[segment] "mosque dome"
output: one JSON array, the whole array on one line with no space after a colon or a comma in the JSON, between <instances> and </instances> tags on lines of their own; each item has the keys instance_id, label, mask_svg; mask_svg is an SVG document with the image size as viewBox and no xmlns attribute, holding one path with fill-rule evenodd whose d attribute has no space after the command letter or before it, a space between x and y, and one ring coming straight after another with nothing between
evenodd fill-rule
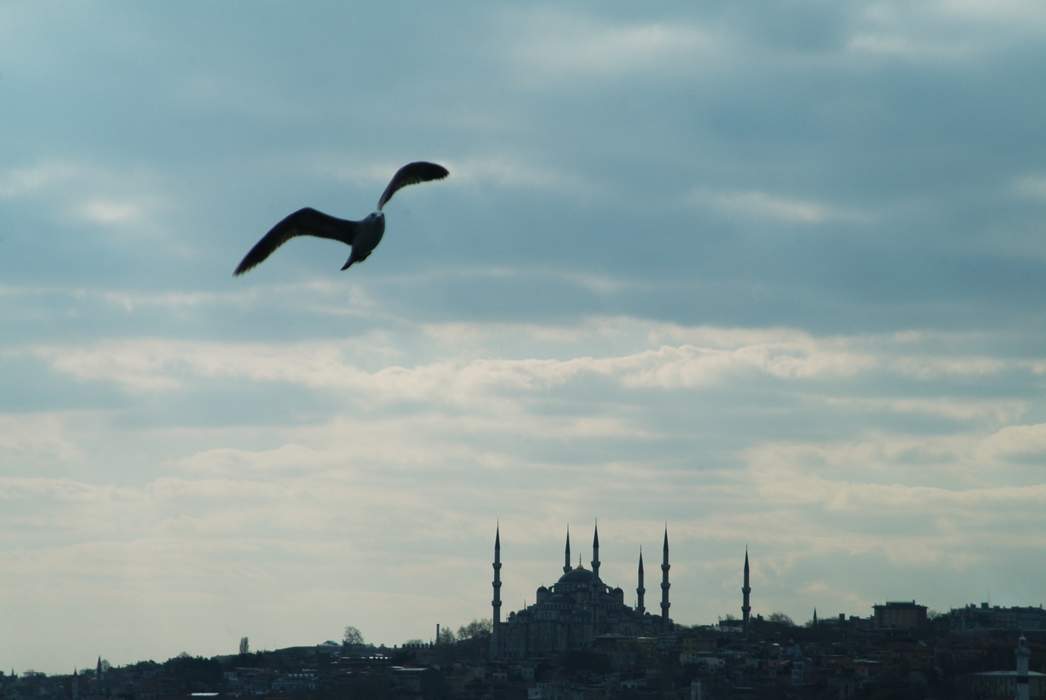
<instances>
[{"instance_id":1,"label":"mosque dome","mask_svg":"<svg viewBox=\"0 0 1046 700\"><path fill-rule=\"evenodd\" d=\"M570 571L563 574L559 579L559 583L572 583L576 584L581 583L590 583L594 577L593 571L578 567L573 569Z\"/></svg>"}]
</instances>

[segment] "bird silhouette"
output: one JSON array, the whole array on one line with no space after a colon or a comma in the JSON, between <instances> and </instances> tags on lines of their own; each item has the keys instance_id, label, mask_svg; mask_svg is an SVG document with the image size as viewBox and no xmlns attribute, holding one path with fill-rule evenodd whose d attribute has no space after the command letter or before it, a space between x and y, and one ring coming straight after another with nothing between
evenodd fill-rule
<instances>
[{"instance_id":1,"label":"bird silhouette","mask_svg":"<svg viewBox=\"0 0 1046 700\"><path fill-rule=\"evenodd\" d=\"M294 212L275 225L246 255L235 270L234 276L239 276L262 262L284 243L294 237L306 235L341 241L351 247L350 255L341 270L366 259L384 236L385 218L382 208L398 190L406 186L444 178L450 173L447 169L437 164L420 161L410 163L400 168L390 181L379 199L376 210L361 221L339 219L308 207Z\"/></svg>"}]
</instances>

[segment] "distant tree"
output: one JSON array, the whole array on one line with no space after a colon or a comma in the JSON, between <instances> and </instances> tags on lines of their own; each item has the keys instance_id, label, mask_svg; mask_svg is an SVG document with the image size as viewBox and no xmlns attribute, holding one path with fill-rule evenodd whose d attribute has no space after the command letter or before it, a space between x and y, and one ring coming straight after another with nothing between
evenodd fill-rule
<instances>
[{"instance_id":1,"label":"distant tree","mask_svg":"<svg viewBox=\"0 0 1046 700\"><path fill-rule=\"evenodd\" d=\"M767 619L770 622L792 627L796 626L791 617L782 612L778 611L770 614Z\"/></svg>"},{"instance_id":2,"label":"distant tree","mask_svg":"<svg viewBox=\"0 0 1046 700\"><path fill-rule=\"evenodd\" d=\"M202 657L193 657L184 652L176 657L169 659L161 665L177 680L188 684L197 683L215 685L223 680L221 663L215 659L206 659Z\"/></svg>"},{"instance_id":3,"label":"distant tree","mask_svg":"<svg viewBox=\"0 0 1046 700\"><path fill-rule=\"evenodd\" d=\"M247 636L241 638L239 645L239 654L244 655L249 653L249 641Z\"/></svg>"},{"instance_id":4,"label":"distant tree","mask_svg":"<svg viewBox=\"0 0 1046 700\"><path fill-rule=\"evenodd\" d=\"M101 668L104 673L112 669L111 663L107 659L102 659L100 663Z\"/></svg>"},{"instance_id":5,"label":"distant tree","mask_svg":"<svg viewBox=\"0 0 1046 700\"><path fill-rule=\"evenodd\" d=\"M350 625L345 627L342 643L346 646L359 646L364 644L364 638L361 632L355 627Z\"/></svg>"},{"instance_id":6,"label":"distant tree","mask_svg":"<svg viewBox=\"0 0 1046 700\"><path fill-rule=\"evenodd\" d=\"M470 623L459 628L457 635L459 640L465 640L488 635L492 632L492 622L491 618L483 618L481 619L475 619Z\"/></svg>"},{"instance_id":7,"label":"distant tree","mask_svg":"<svg viewBox=\"0 0 1046 700\"><path fill-rule=\"evenodd\" d=\"M446 645L450 645L455 643L456 639L455 633L451 630L446 628L441 628L439 634L437 641L437 644Z\"/></svg>"},{"instance_id":8,"label":"distant tree","mask_svg":"<svg viewBox=\"0 0 1046 700\"><path fill-rule=\"evenodd\" d=\"M733 621L737 619L734 615L730 613L726 613L725 615L720 617L719 620L720 622L727 621Z\"/></svg>"}]
</instances>

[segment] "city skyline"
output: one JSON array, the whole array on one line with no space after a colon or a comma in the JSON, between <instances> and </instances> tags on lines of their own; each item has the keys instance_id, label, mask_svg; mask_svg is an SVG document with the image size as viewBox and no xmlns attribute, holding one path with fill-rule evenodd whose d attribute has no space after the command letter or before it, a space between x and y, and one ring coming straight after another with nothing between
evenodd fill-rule
<instances>
[{"instance_id":1,"label":"city skyline","mask_svg":"<svg viewBox=\"0 0 1046 700\"><path fill-rule=\"evenodd\" d=\"M938 611L928 611L945 618L960 618L959 630L980 627L1018 632L1025 630L1041 631L1046 629L1046 614L1041 603L1010 606L991 605L987 600L979 603L968 603ZM822 623L831 625L853 624L855 620L865 620L874 628L924 629L928 624L927 606L911 601L884 601L874 604L871 615L848 615L843 612L821 616ZM743 586L739 588L740 617L728 611L716 621L669 621L668 625L658 621L643 633L651 635L687 635L699 628L731 628L748 636L748 614L752 612L749 581L750 567L749 554L746 549L741 572ZM512 658L518 661L537 655L533 650L527 653L506 654L496 640L505 632L499 630L500 590L501 586L500 523L495 528L493 571L493 611L491 619L471 619L471 624L488 622L492 642L491 657ZM371 648L395 649L399 647L408 648L417 644L438 644L443 638L440 633L441 627L456 639L455 626L436 621L434 634L429 638L412 638L389 643L364 639L362 644ZM815 601L810 620L777 617L782 611L765 614L769 621L800 627L818 627L818 615ZM563 574L585 570L582 553L577 553L577 565L573 564L568 526L565 539ZM334 642L328 640L292 645L250 647L251 651L267 653L292 648L318 647L327 648ZM644 571L641 548L638 557L635 610L643 613ZM592 560L589 565L597 581L603 562L599 559L598 523L593 526ZM668 584L668 532L666 527L663 540L662 584ZM661 614L654 614L655 620L663 620L663 614L668 608L668 588L662 585ZM509 605L508 616L535 609L525 597L518 612ZM238 645L241 655L249 645L248 637L241 637ZM12 668L12 677L27 672L39 672L37 668L31 667L19 672ZM764 613L757 611L751 616L753 621L764 622ZM1027 628L1019 620L1022 615L1029 615ZM122 665L130 665L151 659L139 658ZM97 663L100 669L103 663L103 654L97 654ZM66 675L68 671L51 671L48 675ZM228 656L232 654L219 652L216 656ZM182 655L194 656L189 651L183 651ZM462 622L459 627L463 630L468 623ZM81 664L73 670L88 668ZM894 617L880 617L890 612ZM543 583L538 591L547 590Z\"/></svg>"},{"instance_id":2,"label":"city skyline","mask_svg":"<svg viewBox=\"0 0 1046 700\"><path fill-rule=\"evenodd\" d=\"M558 572L564 526L601 522L601 577L631 582L640 545L647 556L647 609L657 610L656 567L666 522L671 536L671 618L688 624L739 614L742 556L749 551L752 613L867 615L875 603L914 599L936 611L973 601L1037 606L1046 587L1042 531L1046 460L1046 138L1046 92L1037 89L1046 57L1046 6L1036 0L818 3L392 5L388 3L2 3L0 10L0 665L59 672L102 653L112 662L234 651L244 636L260 649L337 638L347 624L378 644L428 637L437 621L454 627L490 615L490 541L500 522L504 610L515 609ZM368 212L396 169L415 160L441 164L450 176L400 193L383 207L389 233L365 263L341 272L342 243L300 236L247 275L232 277L238 260L286 214L307 207L349 219Z\"/></svg>"}]
</instances>

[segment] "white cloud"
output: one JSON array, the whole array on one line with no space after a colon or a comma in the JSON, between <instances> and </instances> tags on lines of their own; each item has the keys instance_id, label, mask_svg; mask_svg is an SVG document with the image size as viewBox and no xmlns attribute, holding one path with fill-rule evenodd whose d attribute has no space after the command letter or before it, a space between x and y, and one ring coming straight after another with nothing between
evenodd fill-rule
<instances>
[{"instance_id":1,"label":"white cloud","mask_svg":"<svg viewBox=\"0 0 1046 700\"><path fill-rule=\"evenodd\" d=\"M1016 180L1013 184L1013 190L1018 194L1025 197L1041 201L1046 202L1046 176L1036 175L1029 175Z\"/></svg>"},{"instance_id":2,"label":"white cloud","mask_svg":"<svg viewBox=\"0 0 1046 700\"><path fill-rule=\"evenodd\" d=\"M663 347L615 357L577 357L570 360L485 358L446 360L410 367L390 366L368 373L345 358L355 344L326 341L290 344L231 344L137 339L128 341L109 341L86 347L36 347L30 352L51 362L56 370L83 380L112 380L134 390L168 390L183 386L188 376L243 378L253 381L293 383L316 389L350 389L363 392L372 399L456 401L486 390L532 391L565 384L585 375L606 376L625 387L672 389L708 385L751 370L779 379L801 379L848 376L878 367L878 359L865 353L821 346L817 341L755 344L729 349L688 345ZM462 335L459 324L453 334Z\"/></svg>"},{"instance_id":3,"label":"white cloud","mask_svg":"<svg viewBox=\"0 0 1046 700\"><path fill-rule=\"evenodd\" d=\"M12 199L27 196L39 191L48 189L81 175L83 171L82 166L71 162L46 160L29 167L12 168L0 173L0 199Z\"/></svg>"},{"instance_id":4,"label":"white cloud","mask_svg":"<svg viewBox=\"0 0 1046 700\"><path fill-rule=\"evenodd\" d=\"M814 201L777 196L760 191L732 192L713 192L700 189L693 192L689 197L690 201L701 206L712 208L731 215L749 218L774 219L791 223L806 224L816 224L834 220L860 220L868 218L861 213L835 207Z\"/></svg>"},{"instance_id":5,"label":"white cloud","mask_svg":"<svg viewBox=\"0 0 1046 700\"><path fill-rule=\"evenodd\" d=\"M622 389L676 390L721 387L737 381L816 382L873 377L914 378L925 384L953 378L975 379L1036 372L1041 360L1007 360L983 356L966 357L918 352L911 337L814 337L789 329L742 330L703 327L688 329L661 324L637 324L627 319L601 319L569 330L541 325L428 324L416 330L440 342L439 348L430 348L440 359L410 363L411 354L393 349L398 341L379 335L355 339L293 343L227 343L142 339L105 341L84 346L41 346L7 351L10 357L24 352L48 361L56 371L81 380L115 382L132 391L188 390L201 381L220 379L298 385L316 391L348 395L361 404L420 400L438 406L496 402L501 395L533 394L593 379L605 379ZM844 391L824 397L834 405L895 412L935 414L959 420L1013 420L1027 410L1026 400L968 399L946 396L851 396ZM532 350L575 355L566 359L492 356L488 345L493 337L510 348L515 335ZM578 353L583 349L609 341L633 350L601 357ZM207 299L146 300L150 303L205 303ZM359 361L363 359L382 366L368 370Z\"/></svg>"},{"instance_id":6,"label":"white cloud","mask_svg":"<svg viewBox=\"0 0 1046 700\"><path fill-rule=\"evenodd\" d=\"M84 204L81 211L83 217L89 221L102 224L125 223L133 222L141 217L140 205L132 203L124 203L101 200L93 200Z\"/></svg>"},{"instance_id":7,"label":"white cloud","mask_svg":"<svg viewBox=\"0 0 1046 700\"><path fill-rule=\"evenodd\" d=\"M902 356L893 361L893 368L899 373L921 379L927 379L943 376L987 376L996 375L1012 367L1016 364L1005 360L989 357L964 357Z\"/></svg>"},{"instance_id":8,"label":"white cloud","mask_svg":"<svg viewBox=\"0 0 1046 700\"><path fill-rule=\"evenodd\" d=\"M1046 33L1046 7L1035 0L941 0L930 5L941 16L948 16L969 22L971 27L982 27L986 24L1033 34Z\"/></svg>"},{"instance_id":9,"label":"white cloud","mask_svg":"<svg viewBox=\"0 0 1046 700\"><path fill-rule=\"evenodd\" d=\"M581 196L586 192L592 189L592 185L583 181L577 174L562 172L553 168L539 166L526 162L523 158L508 156L486 156L447 161L447 167L453 172L455 181L466 183L494 182L503 187L523 187L558 190L573 198Z\"/></svg>"},{"instance_id":10,"label":"white cloud","mask_svg":"<svg viewBox=\"0 0 1046 700\"><path fill-rule=\"evenodd\" d=\"M74 443L66 435L63 422L60 417L53 414L0 414L0 454L7 453L9 459L26 456L45 461L66 460L79 456L79 451Z\"/></svg>"},{"instance_id":11,"label":"white cloud","mask_svg":"<svg viewBox=\"0 0 1046 700\"><path fill-rule=\"evenodd\" d=\"M439 162L451 171L451 177L437 184L441 186L457 187L463 185L494 183L502 187L524 187L542 189L560 189L574 196L592 188L576 174L565 173L551 167L535 165L522 156L484 152L482 156L443 158ZM392 176L403 163L391 161L346 163L332 161L328 155L318 155L314 159L312 168L341 180L351 182L358 187L375 189L374 200Z\"/></svg>"},{"instance_id":12,"label":"white cloud","mask_svg":"<svg viewBox=\"0 0 1046 700\"><path fill-rule=\"evenodd\" d=\"M588 16L547 9L541 13L529 12L525 16L509 15L518 39L508 50L520 69L531 78L539 75L545 80L560 81L580 77L613 78L645 74L650 75L671 67L674 74L682 66L699 66L702 59L711 60L724 46L723 38L698 26L677 23L629 23L615 24Z\"/></svg>"},{"instance_id":13,"label":"white cloud","mask_svg":"<svg viewBox=\"0 0 1046 700\"><path fill-rule=\"evenodd\" d=\"M889 32L863 32L854 35L849 41L847 47L851 51L910 59L931 59L951 61L963 58L969 54L972 47L964 42L932 42L919 35L907 35Z\"/></svg>"},{"instance_id":14,"label":"white cloud","mask_svg":"<svg viewBox=\"0 0 1046 700\"><path fill-rule=\"evenodd\" d=\"M144 345L136 343L137 347L130 347L126 344L105 343L89 351L75 350L68 352L50 348L40 348L35 351L36 356L51 360L56 370L71 375L80 380L96 380L103 379L117 382L131 389L165 390L179 387L179 381L162 373L165 365L175 358L163 348L164 343L155 340Z\"/></svg>"},{"instance_id":15,"label":"white cloud","mask_svg":"<svg viewBox=\"0 0 1046 700\"><path fill-rule=\"evenodd\" d=\"M1029 406L1027 401L1013 400L963 400L946 397L922 398L890 398L886 399L851 397L827 397L826 401L829 405L875 411L887 411L895 413L916 413L928 415L938 415L961 421L973 421L979 419L991 419L1000 423L1010 422L1016 420L1027 411Z\"/></svg>"},{"instance_id":16,"label":"white cloud","mask_svg":"<svg viewBox=\"0 0 1046 700\"><path fill-rule=\"evenodd\" d=\"M1041 4L1032 0L1009 0L1001 2L978 0L941 0L933 2L917 3L883 1L867 3L862 7L847 47L851 52L874 54L914 61L938 61L945 62L968 61L986 53L1004 50L1018 40L1029 38L1033 40L1046 35L1046 12Z\"/></svg>"},{"instance_id":17,"label":"white cloud","mask_svg":"<svg viewBox=\"0 0 1046 700\"><path fill-rule=\"evenodd\" d=\"M1010 458L1029 459L1036 459L1041 463L1046 457L1046 423L1031 425L1010 425L1003 428L986 439L981 443L979 453L988 460L993 460Z\"/></svg>"},{"instance_id":18,"label":"white cloud","mask_svg":"<svg viewBox=\"0 0 1046 700\"><path fill-rule=\"evenodd\" d=\"M515 549L505 599L529 596L541 578L553 573L565 523L599 515L621 576L628 576L638 544L655 545L665 520L670 520L674 583L700 596L680 594L673 606L682 622L708 621L735 603L719 579L735 575L746 540L759 566L762 605L784 610L833 604L860 615L885 586L910 581L913 572L963 571L970 577L1008 556L1006 546L1041 551L1033 530L1046 496L1033 468L1046 448L1043 425L1015 425L1027 402L991 392L1002 375L1032 371L1026 360L981 369L980 357L958 362L946 352L985 340L919 332L820 337L794 329L690 327L620 318L592 318L578 325L430 323L389 336L389 329L341 341L234 343L136 339L26 349L69 377L118 382L135 397L192 393L222 377L266 385L291 384L344 400L301 422L235 422L223 427L163 422L146 430L128 429L120 411L0 421L0 445L18 466L40 455L84 469L75 477L8 476L0 479L0 533L19 537L26 551L0 553L7 591L35 580L30 608L80 582L77 601L119 599L123 607L149 609L158 599L177 606L228 608L220 619L250 619L262 605L283 631L228 633L228 638L273 634L273 645L289 643L279 634L310 634L306 601L319 587L351 602L344 623L360 623L376 641L397 642L418 634L408 618L392 624L389 610L361 610L359 599L455 617L447 625L485 614L490 528L501 517L503 541ZM782 429L747 409L733 421L731 411L765 402L779 416L781 403L800 402L814 437L774 438ZM962 424L941 432L906 432L878 412L898 416L943 415ZM822 562L841 558L881 568L878 589ZM140 477L113 477L93 465L128 458L145 467ZM356 359L371 344L399 350L367 370ZM169 623L172 640L198 639L200 627ZM404 583L426 571L432 581L421 596ZM953 376L975 385L974 395L957 396ZM400 555L411 549L433 553L423 563ZM491 341L502 342L514 357L489 352ZM850 429L825 429L839 419L854 419ZM992 545L1001 532L1015 533L1003 548ZM218 653L196 642L193 653ZM590 354L613 344L622 351ZM715 440L693 436L712 429ZM112 620L124 613L105 606Z\"/></svg>"}]
</instances>

